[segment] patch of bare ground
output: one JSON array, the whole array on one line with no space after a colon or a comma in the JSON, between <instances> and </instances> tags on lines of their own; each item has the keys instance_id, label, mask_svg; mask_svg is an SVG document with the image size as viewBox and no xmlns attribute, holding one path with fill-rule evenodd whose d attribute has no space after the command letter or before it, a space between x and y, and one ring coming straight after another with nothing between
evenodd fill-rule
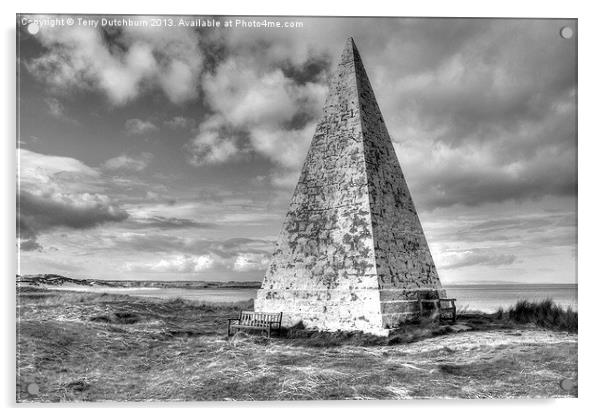
<instances>
[{"instance_id":1,"label":"patch of bare ground","mask_svg":"<svg viewBox=\"0 0 602 416\"><path fill-rule=\"evenodd\" d=\"M518 324L508 320L474 314L460 318L461 331L456 333L453 327L424 322L404 328L387 338L366 336L358 333L321 333L297 328L278 338L269 339L240 333L228 340L225 336L225 318L236 316L239 309L252 307L248 304L216 305L177 300L173 301L125 296L30 290L18 292L17 401L22 402L100 401L303 400L346 399L469 398L575 397L577 390L565 391L560 386L561 380L577 380L577 334L539 328L533 324ZM39 391L29 388L35 383Z\"/></svg>"}]
</instances>

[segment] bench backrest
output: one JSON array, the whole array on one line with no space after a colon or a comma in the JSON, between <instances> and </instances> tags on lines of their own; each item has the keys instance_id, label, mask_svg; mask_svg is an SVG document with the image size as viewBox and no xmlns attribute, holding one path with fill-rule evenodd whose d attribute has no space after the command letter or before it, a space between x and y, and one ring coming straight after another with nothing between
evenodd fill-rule
<instances>
[{"instance_id":1,"label":"bench backrest","mask_svg":"<svg viewBox=\"0 0 602 416\"><path fill-rule=\"evenodd\" d=\"M245 311L241 311L240 318L240 324L267 323L281 323L282 313L269 313L263 312Z\"/></svg>"},{"instance_id":2,"label":"bench backrest","mask_svg":"<svg viewBox=\"0 0 602 416\"><path fill-rule=\"evenodd\" d=\"M444 298L440 299L440 307L443 309L451 309L455 308L455 298L449 298L443 299Z\"/></svg>"}]
</instances>

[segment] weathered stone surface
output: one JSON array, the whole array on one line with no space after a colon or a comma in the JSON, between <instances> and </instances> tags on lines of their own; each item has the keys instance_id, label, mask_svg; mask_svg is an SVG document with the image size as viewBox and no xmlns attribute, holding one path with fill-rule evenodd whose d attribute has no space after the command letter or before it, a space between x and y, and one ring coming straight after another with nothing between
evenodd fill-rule
<instances>
[{"instance_id":1,"label":"weathered stone surface","mask_svg":"<svg viewBox=\"0 0 602 416\"><path fill-rule=\"evenodd\" d=\"M302 320L305 326L329 330L359 330L381 334L415 316L419 309L416 300L437 298L444 295L423 231L384 121L354 42L349 38L337 69L330 81L329 93L280 234L273 257L255 303L256 311L284 312L283 325L292 325Z\"/></svg>"}]
</instances>

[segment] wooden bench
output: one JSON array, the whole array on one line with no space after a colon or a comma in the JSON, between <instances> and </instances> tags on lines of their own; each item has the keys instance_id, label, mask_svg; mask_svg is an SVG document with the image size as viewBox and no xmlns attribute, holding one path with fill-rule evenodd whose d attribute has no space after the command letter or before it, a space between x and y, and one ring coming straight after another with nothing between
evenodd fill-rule
<instances>
[{"instance_id":1,"label":"wooden bench","mask_svg":"<svg viewBox=\"0 0 602 416\"><path fill-rule=\"evenodd\" d=\"M457 314L455 303L456 299L454 298L440 298L439 301L439 316L440 320L450 320L454 323L456 322Z\"/></svg>"},{"instance_id":2,"label":"wooden bench","mask_svg":"<svg viewBox=\"0 0 602 416\"><path fill-rule=\"evenodd\" d=\"M457 317L457 313L455 304L456 298L441 298L439 299L421 299L420 304L421 316L424 312L435 311L438 315L440 321L446 320L450 320L455 323ZM426 307L424 306L429 305Z\"/></svg>"},{"instance_id":3,"label":"wooden bench","mask_svg":"<svg viewBox=\"0 0 602 416\"><path fill-rule=\"evenodd\" d=\"M238 318L228 318L228 337L229 337L239 330L246 329L260 330L266 333L270 338L274 330L280 335L282 316L282 312L278 313L255 312L251 311L241 311Z\"/></svg>"}]
</instances>

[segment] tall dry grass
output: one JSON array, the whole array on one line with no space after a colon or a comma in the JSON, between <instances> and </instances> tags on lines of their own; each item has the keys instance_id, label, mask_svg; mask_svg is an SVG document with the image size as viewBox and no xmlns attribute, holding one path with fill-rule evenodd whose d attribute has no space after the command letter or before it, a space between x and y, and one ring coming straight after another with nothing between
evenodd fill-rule
<instances>
[{"instance_id":1,"label":"tall dry grass","mask_svg":"<svg viewBox=\"0 0 602 416\"><path fill-rule=\"evenodd\" d=\"M565 309L555 303L550 299L537 302L533 302L525 300L520 300L513 306L508 309L507 314L509 319L517 323L522 324L532 323L540 327L577 333L578 329L578 312L569 307Z\"/></svg>"},{"instance_id":2,"label":"tall dry grass","mask_svg":"<svg viewBox=\"0 0 602 416\"><path fill-rule=\"evenodd\" d=\"M566 331L572 333L577 333L578 329L578 312L569 307L565 309L550 299L546 299L542 301L536 301L520 300L514 305L507 309L501 307L492 315L497 321L521 325L532 324L544 328L553 330Z\"/></svg>"}]
</instances>

